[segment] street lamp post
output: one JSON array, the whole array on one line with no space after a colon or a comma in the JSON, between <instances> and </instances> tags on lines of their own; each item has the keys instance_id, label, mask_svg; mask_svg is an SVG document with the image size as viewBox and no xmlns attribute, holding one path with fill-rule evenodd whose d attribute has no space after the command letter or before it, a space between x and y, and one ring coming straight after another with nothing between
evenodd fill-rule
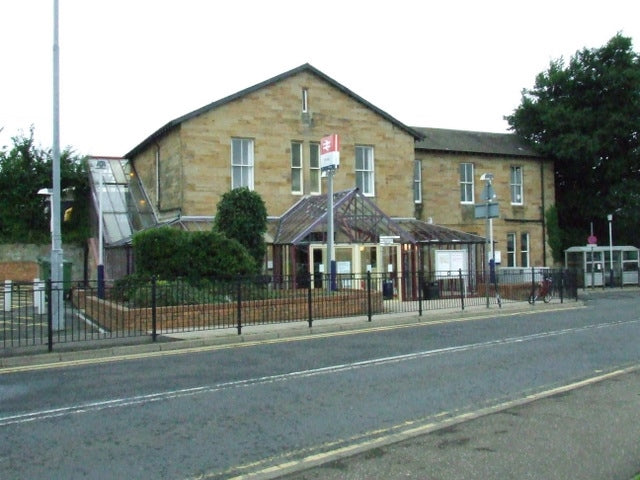
<instances>
[{"instance_id":1,"label":"street lamp post","mask_svg":"<svg viewBox=\"0 0 640 480\"><path fill-rule=\"evenodd\" d=\"M613 288L614 274L613 250L612 235L612 225L613 215L608 213L607 217L609 230L609 242L610 264L610 288Z\"/></svg>"},{"instance_id":2,"label":"street lamp post","mask_svg":"<svg viewBox=\"0 0 640 480\"><path fill-rule=\"evenodd\" d=\"M51 298L49 300L52 306L52 327L54 331L64 329L65 325L63 313L62 309L63 305L59 297L59 292L63 287L60 286L62 263L62 258L61 253L56 254L54 235L55 228L54 205L54 190L50 188L41 188L37 193L40 195L46 196L49 203L50 225L50 230L52 237L52 249L49 262L49 277L52 286L51 291ZM58 270L55 268L58 262L60 263Z\"/></svg>"},{"instance_id":3,"label":"street lamp post","mask_svg":"<svg viewBox=\"0 0 640 480\"><path fill-rule=\"evenodd\" d=\"M51 224L51 235L52 245L50 257L50 277L52 285L52 307L52 323L54 331L64 329L65 323L62 309L63 305L60 293L63 289L61 281L63 277L63 255L60 211L61 207L60 166L59 104L59 66L58 19L58 0L54 0L53 51L53 111L52 184L52 193L50 197L50 209L52 217Z\"/></svg>"}]
</instances>

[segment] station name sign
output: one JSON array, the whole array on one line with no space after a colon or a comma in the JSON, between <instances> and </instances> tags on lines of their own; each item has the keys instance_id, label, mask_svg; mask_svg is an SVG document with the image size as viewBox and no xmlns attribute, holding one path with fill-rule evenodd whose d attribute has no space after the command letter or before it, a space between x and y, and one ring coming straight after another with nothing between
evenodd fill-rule
<instances>
[{"instance_id":1,"label":"station name sign","mask_svg":"<svg viewBox=\"0 0 640 480\"><path fill-rule=\"evenodd\" d=\"M320 163L321 171L333 170L338 168L340 163L340 146L338 133L322 137L320 147L321 148L320 155Z\"/></svg>"}]
</instances>

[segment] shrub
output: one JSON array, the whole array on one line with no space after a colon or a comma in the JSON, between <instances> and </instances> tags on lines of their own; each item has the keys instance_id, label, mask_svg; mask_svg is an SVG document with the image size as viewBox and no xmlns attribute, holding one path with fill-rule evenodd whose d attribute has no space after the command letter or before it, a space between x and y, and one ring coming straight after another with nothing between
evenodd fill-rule
<instances>
[{"instance_id":1,"label":"shrub","mask_svg":"<svg viewBox=\"0 0 640 480\"><path fill-rule=\"evenodd\" d=\"M228 238L218 232L187 232L169 227L163 227L136 233L133 238L134 253L136 260L136 276L141 277L150 277L154 275L158 278L164 280L170 280L178 278L187 278L191 283L196 283L203 278L216 277L224 277L228 278L255 272L257 268L255 262L243 246L236 241Z\"/></svg>"}]
</instances>

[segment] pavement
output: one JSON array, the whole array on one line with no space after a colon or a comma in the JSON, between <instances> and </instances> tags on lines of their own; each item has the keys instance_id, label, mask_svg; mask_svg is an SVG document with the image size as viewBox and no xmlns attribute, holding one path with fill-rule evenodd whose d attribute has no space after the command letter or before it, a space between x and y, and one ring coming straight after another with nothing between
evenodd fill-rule
<instances>
[{"instance_id":1,"label":"pavement","mask_svg":"<svg viewBox=\"0 0 640 480\"><path fill-rule=\"evenodd\" d=\"M640 473L640 364L511 402L446 419L372 443L318 457L304 459L245 478L301 480L382 480L529 479L632 480ZM536 311L581 307L593 295L607 294L607 291L580 292L580 300L546 304L508 303L501 308L472 307L464 310L425 311L421 317L417 313L374 316L371 323L364 317L317 320L310 329L306 323L261 325L244 327L241 336L234 330L214 330L180 333L165 332L155 343L137 337L135 345L97 343L45 353L0 356L0 373L48 367L66 363L99 362L217 346L277 341L288 338L345 333L374 328L381 329L414 323L468 321L489 316L523 314Z\"/></svg>"},{"instance_id":2,"label":"pavement","mask_svg":"<svg viewBox=\"0 0 640 480\"><path fill-rule=\"evenodd\" d=\"M352 455L328 459L323 464L279 477L288 480L401 480L474 480L512 479L567 480L630 480L640 473L640 369L636 368L618 372L552 392L549 396L498 407L435 425L432 430L410 438L382 445L368 445L366 450Z\"/></svg>"}]
</instances>

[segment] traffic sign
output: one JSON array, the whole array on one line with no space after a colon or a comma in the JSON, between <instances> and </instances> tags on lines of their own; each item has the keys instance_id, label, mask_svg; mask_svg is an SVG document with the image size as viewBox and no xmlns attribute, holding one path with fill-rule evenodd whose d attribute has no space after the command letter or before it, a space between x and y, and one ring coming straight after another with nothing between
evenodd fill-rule
<instances>
[{"instance_id":1,"label":"traffic sign","mask_svg":"<svg viewBox=\"0 0 640 480\"><path fill-rule=\"evenodd\" d=\"M498 203L494 203L484 204L475 204L475 219L490 218L498 218L499 214ZM486 213L488 208L488 214Z\"/></svg>"}]
</instances>

